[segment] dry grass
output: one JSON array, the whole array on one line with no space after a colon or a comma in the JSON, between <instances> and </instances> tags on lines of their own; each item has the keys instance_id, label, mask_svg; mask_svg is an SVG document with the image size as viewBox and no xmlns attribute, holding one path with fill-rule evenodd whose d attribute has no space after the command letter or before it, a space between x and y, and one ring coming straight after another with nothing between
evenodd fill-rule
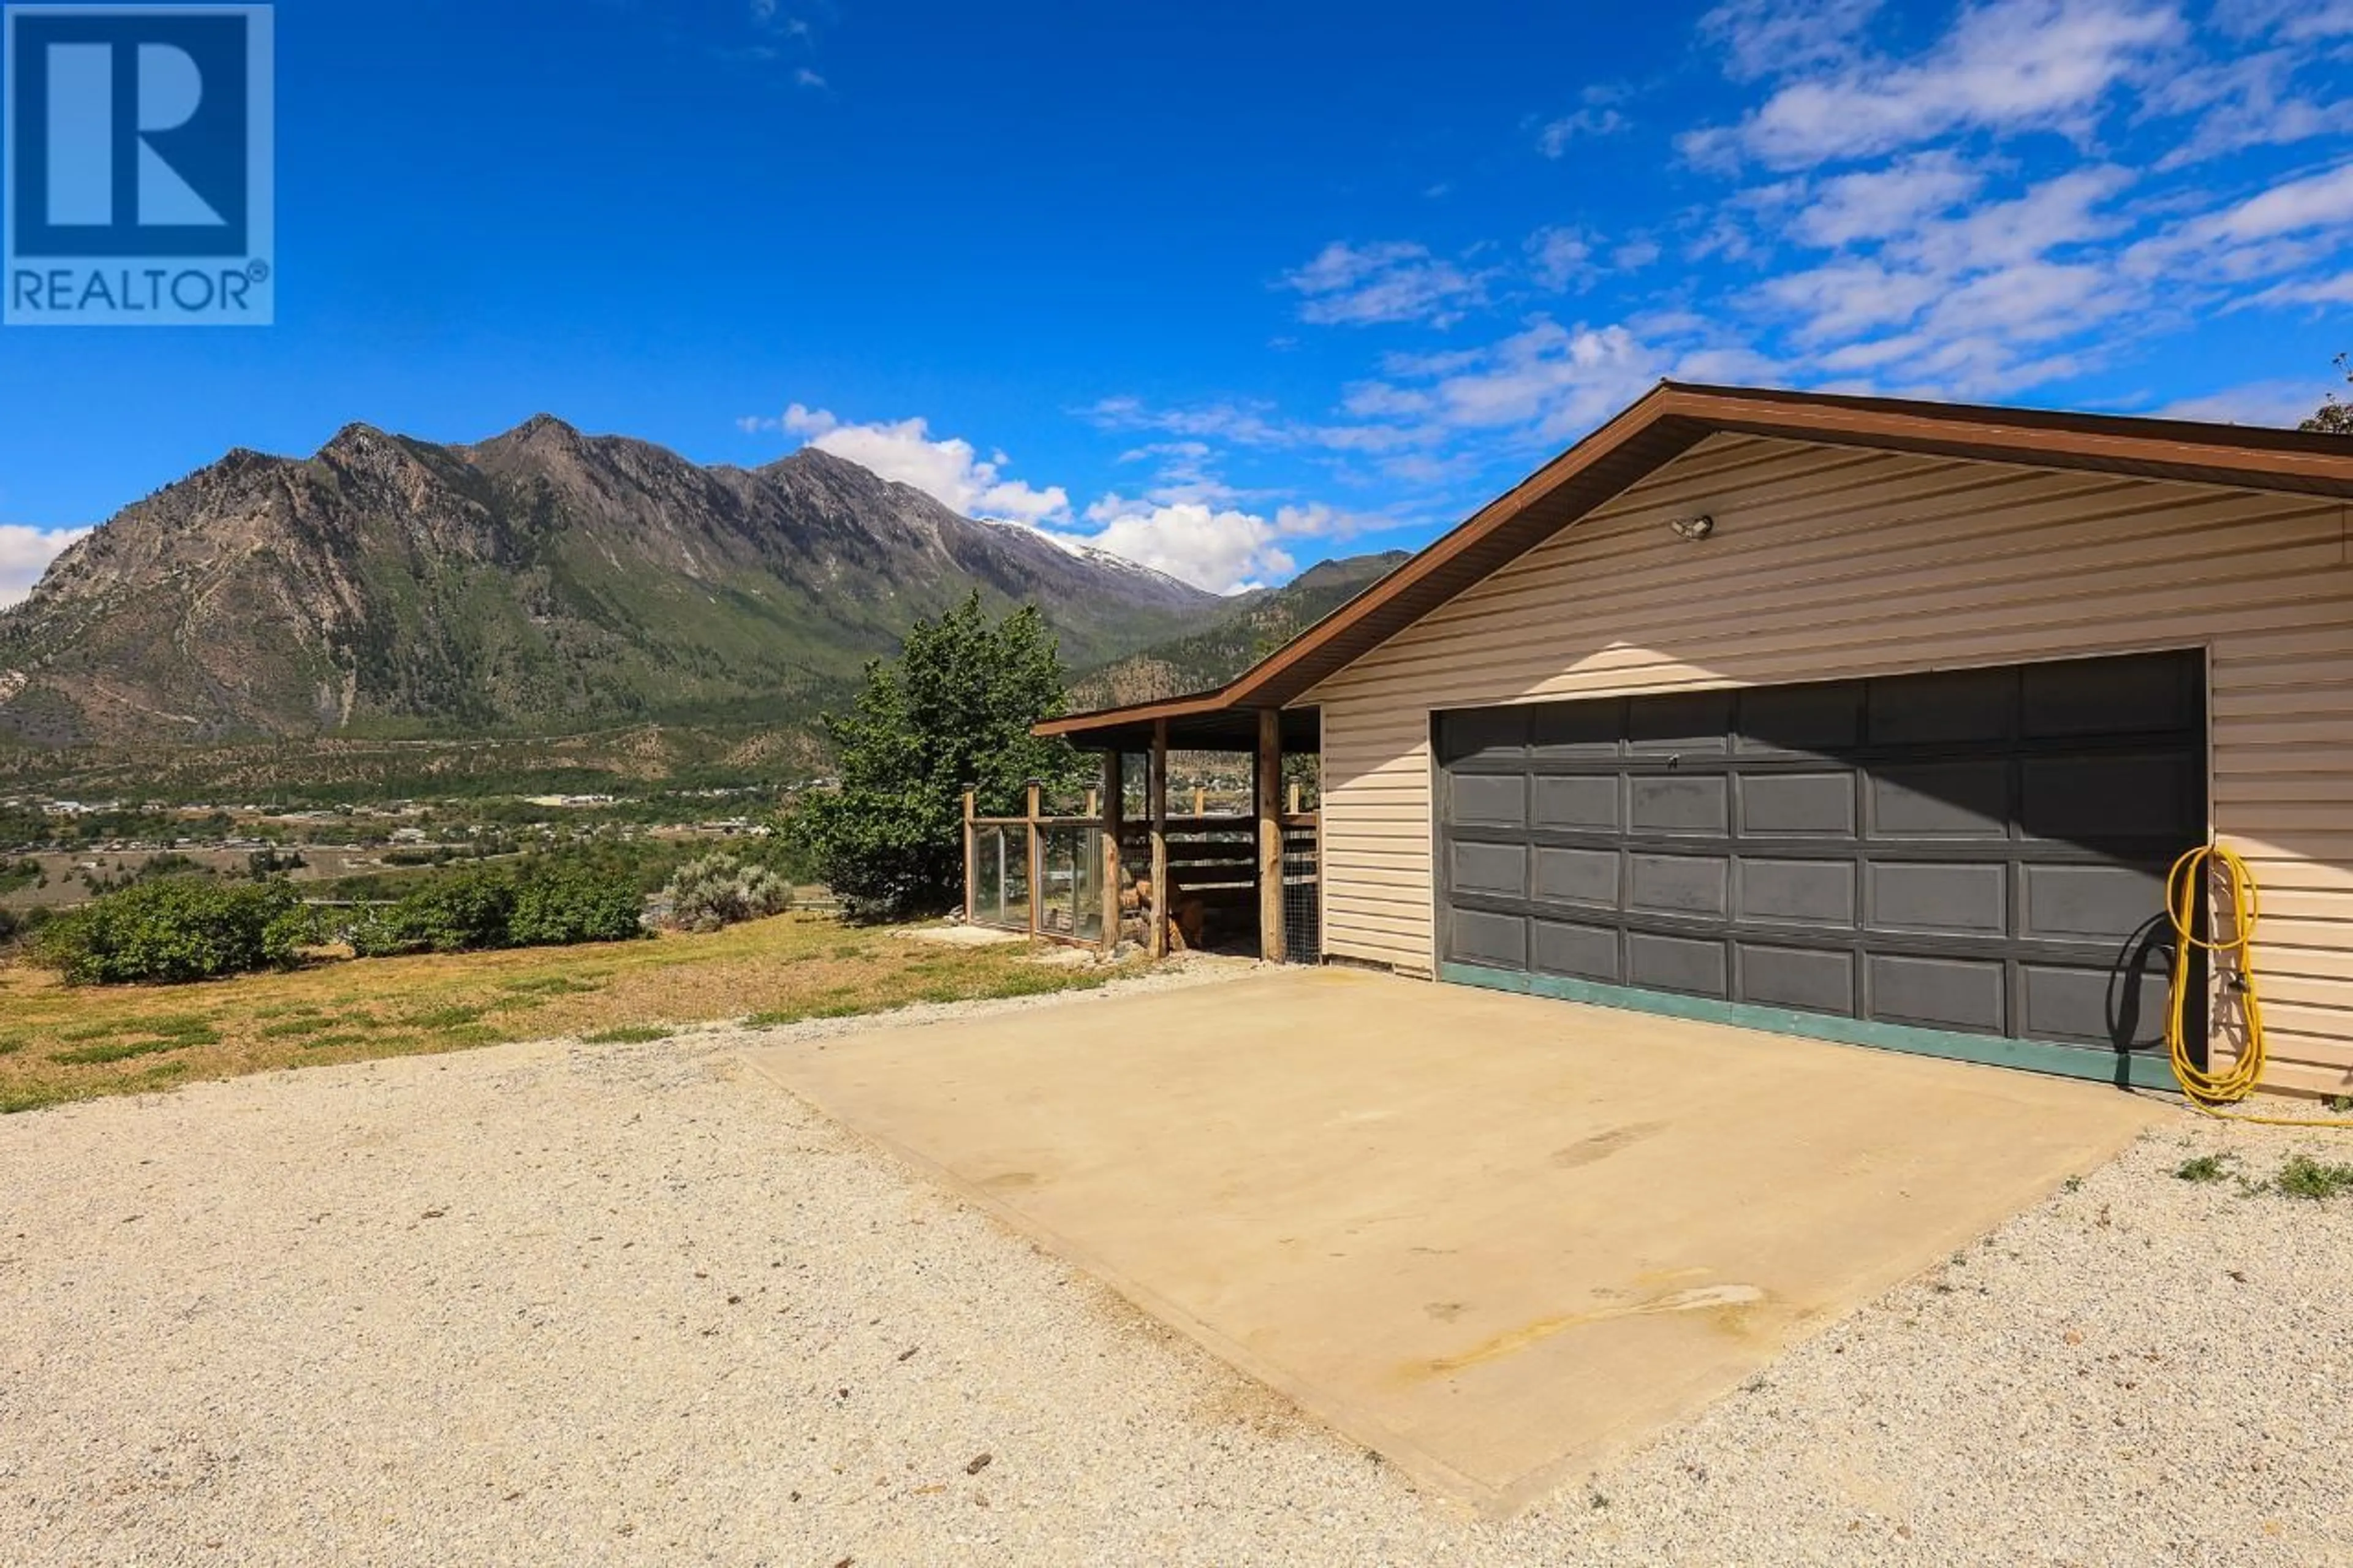
<instances>
[{"instance_id":1,"label":"dry grass","mask_svg":"<svg viewBox=\"0 0 2353 1568\"><path fill-rule=\"evenodd\" d=\"M871 1012L905 1005L1039 994L1098 985L1117 971L1039 965L1021 946L965 948L907 941L885 930L848 928L823 917L797 912L712 934L674 934L636 943L375 960L323 960L297 972L185 986L70 987L21 963L0 970L0 1112L277 1068L460 1049L512 1040L571 1035L617 1042L659 1038L681 1025L749 1017L760 1024Z\"/></svg>"}]
</instances>

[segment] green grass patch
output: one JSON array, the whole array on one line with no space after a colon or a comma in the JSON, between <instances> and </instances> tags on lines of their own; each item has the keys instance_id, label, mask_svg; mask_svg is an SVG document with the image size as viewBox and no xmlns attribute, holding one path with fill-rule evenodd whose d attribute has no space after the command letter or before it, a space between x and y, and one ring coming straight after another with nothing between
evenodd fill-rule
<instances>
[{"instance_id":1,"label":"green grass patch","mask_svg":"<svg viewBox=\"0 0 2353 1568\"><path fill-rule=\"evenodd\" d=\"M186 1048L187 1042L164 1039L123 1044L97 1045L50 1054L49 1060L61 1065L77 1066L105 1065Z\"/></svg>"},{"instance_id":2,"label":"green grass patch","mask_svg":"<svg viewBox=\"0 0 2353 1568\"><path fill-rule=\"evenodd\" d=\"M512 1037L505 1031L495 1026L475 1023L468 1023L437 1029L434 1037L436 1044L447 1048L463 1048L500 1043Z\"/></svg>"},{"instance_id":3,"label":"green grass patch","mask_svg":"<svg viewBox=\"0 0 2353 1568\"><path fill-rule=\"evenodd\" d=\"M384 1038L382 1035L345 1030L315 1037L302 1042L305 1050L328 1050L380 1043Z\"/></svg>"},{"instance_id":4,"label":"green grass patch","mask_svg":"<svg viewBox=\"0 0 2353 1568\"><path fill-rule=\"evenodd\" d=\"M501 983L500 990L522 997L548 997L592 993L602 989L602 984L566 975L546 975Z\"/></svg>"},{"instance_id":5,"label":"green grass patch","mask_svg":"<svg viewBox=\"0 0 2353 1568\"><path fill-rule=\"evenodd\" d=\"M2175 1170L2177 1179L2195 1183L2211 1183L2224 1180L2230 1173L2232 1156L2210 1153L2187 1160Z\"/></svg>"},{"instance_id":6,"label":"green grass patch","mask_svg":"<svg viewBox=\"0 0 2353 1568\"><path fill-rule=\"evenodd\" d=\"M2284 1195L2315 1201L2327 1200L2353 1190L2353 1164L2327 1164L2299 1152L2290 1157L2274 1181L2273 1186Z\"/></svg>"},{"instance_id":7,"label":"green grass patch","mask_svg":"<svg viewBox=\"0 0 2353 1568\"><path fill-rule=\"evenodd\" d=\"M308 1016L285 1018L259 1028L256 1033L261 1039L300 1039L333 1030L344 1024L347 1020L326 1015L315 1015Z\"/></svg>"},{"instance_id":8,"label":"green grass patch","mask_svg":"<svg viewBox=\"0 0 2353 1568\"><path fill-rule=\"evenodd\" d=\"M674 1028L662 1026L620 1026L582 1037L586 1044L635 1044L649 1043L672 1037L676 1032Z\"/></svg>"},{"instance_id":9,"label":"green grass patch","mask_svg":"<svg viewBox=\"0 0 2353 1568\"><path fill-rule=\"evenodd\" d=\"M218 1043L221 1035L210 1019L200 1016L185 1015L92 1026L61 1034L60 1039L99 1042L49 1054L50 1062L69 1066L88 1066L107 1064Z\"/></svg>"},{"instance_id":10,"label":"green grass patch","mask_svg":"<svg viewBox=\"0 0 2353 1568\"><path fill-rule=\"evenodd\" d=\"M398 1016L397 1022L403 1025L433 1030L451 1029L476 1023L493 1009L489 1004L475 1005L448 1005Z\"/></svg>"}]
</instances>

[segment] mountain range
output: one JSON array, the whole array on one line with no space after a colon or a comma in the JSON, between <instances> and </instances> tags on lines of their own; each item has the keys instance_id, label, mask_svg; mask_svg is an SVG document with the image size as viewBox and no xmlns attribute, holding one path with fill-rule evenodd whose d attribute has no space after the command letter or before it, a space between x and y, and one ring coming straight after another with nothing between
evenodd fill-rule
<instances>
[{"instance_id":1,"label":"mountain range","mask_svg":"<svg viewBox=\"0 0 2353 1568\"><path fill-rule=\"evenodd\" d=\"M1223 598L1107 552L1067 545L1025 527L965 519L926 494L813 447L762 468L704 467L642 440L591 436L542 415L476 445L438 445L352 424L307 459L238 450L121 511L61 554L24 602L0 614L0 745L28 755L257 745L398 743L693 728L740 734L805 730L818 708L846 697L868 659L893 652L908 626L977 591L993 608L1036 603L1052 624L1084 703L1217 683L1380 574L1398 556L1325 563L1288 588Z\"/></svg>"}]
</instances>

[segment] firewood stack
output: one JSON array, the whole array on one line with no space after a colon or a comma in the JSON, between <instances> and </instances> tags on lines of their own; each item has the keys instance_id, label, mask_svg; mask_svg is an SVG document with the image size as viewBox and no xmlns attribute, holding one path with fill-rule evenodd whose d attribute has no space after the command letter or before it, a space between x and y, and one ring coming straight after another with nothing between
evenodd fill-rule
<instances>
[{"instance_id":1,"label":"firewood stack","mask_svg":"<svg viewBox=\"0 0 2353 1568\"><path fill-rule=\"evenodd\" d=\"M1152 897L1148 865L1140 868L1124 864L1118 903L1122 917L1122 936L1142 943L1149 933ZM1171 894L1172 913L1167 929L1167 948L1172 953L1201 947L1208 912L1198 898L1190 897L1178 887Z\"/></svg>"}]
</instances>

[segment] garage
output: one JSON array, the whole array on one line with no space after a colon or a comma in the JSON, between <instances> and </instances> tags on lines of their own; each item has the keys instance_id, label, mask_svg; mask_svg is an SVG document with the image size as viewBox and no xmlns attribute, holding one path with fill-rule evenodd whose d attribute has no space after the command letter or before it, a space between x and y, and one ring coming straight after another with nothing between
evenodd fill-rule
<instances>
[{"instance_id":1,"label":"garage","mask_svg":"<svg viewBox=\"0 0 2353 1568\"><path fill-rule=\"evenodd\" d=\"M1727 1005L1740 1021L2001 1062L2065 1047L2086 1059L2042 1064L2106 1074L2118 1053L2161 1051L2171 934L2163 914L2163 879L2174 858L2203 838L2202 668L2191 652L1852 680L1472 710L1438 714L1440 952L1449 977L1672 1011L1677 997Z\"/></svg>"},{"instance_id":2,"label":"garage","mask_svg":"<svg viewBox=\"0 0 2353 1568\"><path fill-rule=\"evenodd\" d=\"M2181 850L2211 845L2236 879L2196 913L2231 949L2189 993L2182 1056L2192 1073L2316 1100L2353 1097L2353 441L2319 432L1664 382L1331 615L1219 689L1040 725L1082 745L1180 750L1273 724L1315 742L1320 959L1407 975L2150 1087L2176 1085L2164 1039L2173 933L2162 910L2163 874ZM2243 948L2227 911L2260 906Z\"/></svg>"}]
</instances>

